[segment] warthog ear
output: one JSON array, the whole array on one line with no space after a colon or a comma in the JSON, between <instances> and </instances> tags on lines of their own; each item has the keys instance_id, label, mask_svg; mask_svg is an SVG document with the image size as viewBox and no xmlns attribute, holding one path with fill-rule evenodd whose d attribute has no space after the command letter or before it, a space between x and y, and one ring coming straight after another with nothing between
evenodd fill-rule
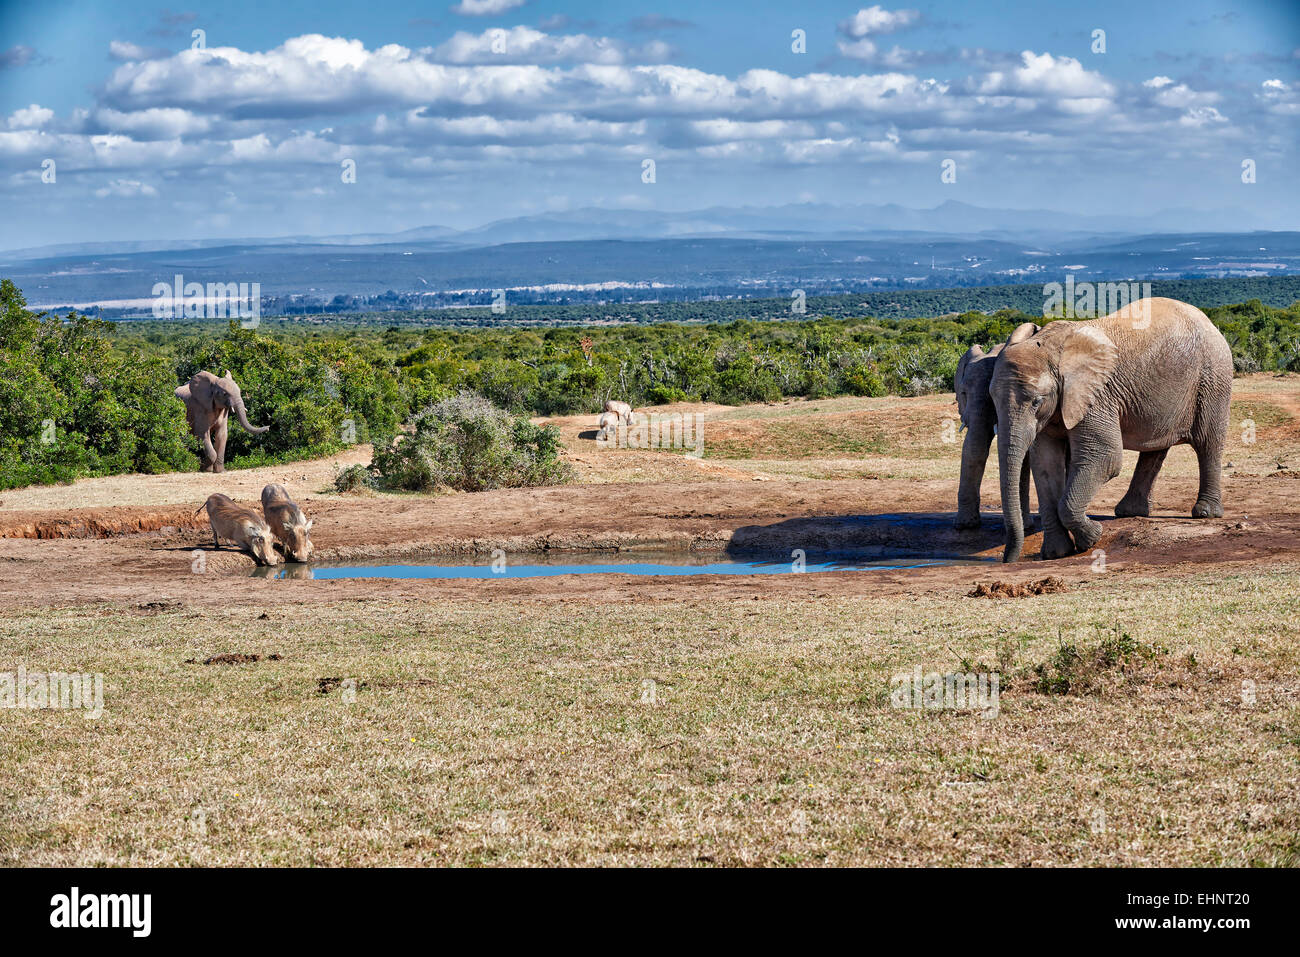
<instances>
[{"instance_id":1,"label":"warthog ear","mask_svg":"<svg viewBox=\"0 0 1300 957\"><path fill-rule=\"evenodd\" d=\"M1012 333L1007 342L1008 346L1025 340L1031 337L1040 331L1040 327L1032 322L1027 322L1019 325Z\"/></svg>"},{"instance_id":2,"label":"warthog ear","mask_svg":"<svg viewBox=\"0 0 1300 957\"><path fill-rule=\"evenodd\" d=\"M1114 371L1118 357L1118 351L1112 340L1099 328L1085 324L1080 324L1071 329L1063 344L1058 363L1060 379L1060 407L1065 429L1074 429L1098 399Z\"/></svg>"}]
</instances>

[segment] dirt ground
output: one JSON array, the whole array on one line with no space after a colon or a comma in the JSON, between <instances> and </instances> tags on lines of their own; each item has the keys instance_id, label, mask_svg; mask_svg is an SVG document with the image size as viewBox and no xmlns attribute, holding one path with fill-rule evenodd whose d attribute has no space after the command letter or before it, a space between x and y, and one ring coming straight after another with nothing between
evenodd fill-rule
<instances>
[{"instance_id":1,"label":"dirt ground","mask_svg":"<svg viewBox=\"0 0 1300 957\"><path fill-rule=\"evenodd\" d=\"M984 527L961 533L952 528L960 447L953 396L796 401L744 407L674 406L703 416L704 453L595 447L595 415L555 419L579 479L568 487L435 496L333 492L337 468L370 459L364 446L329 459L215 475L124 476L0 493L0 679L19 668L103 675L105 708L97 721L64 711L0 708L0 865L1061 865L1300 866L1300 513L1300 378L1258 375L1236 380L1222 520L1188 519L1198 477L1190 448L1172 450L1156 487L1151 518L1113 519L1136 456L1092 505L1106 532L1093 553L1039 562L1040 535L1028 536L1024 562L1002 566L996 454L983 481ZM313 519L317 558L402 561L506 551L510 562L575 550L785 554L854 548L886 556L978 558L983 564L758 576L590 576L441 580L256 578L248 555L213 547L199 505L214 491L254 505L265 483L285 483ZM1001 675L997 719L959 710L899 710L890 688L912 671Z\"/></svg>"},{"instance_id":2,"label":"dirt ground","mask_svg":"<svg viewBox=\"0 0 1300 957\"><path fill-rule=\"evenodd\" d=\"M1024 561L1008 567L958 565L907 571L844 571L751 580L734 576L665 577L637 585L626 575L419 581L270 579L242 580L238 589L195 588L196 575L243 576L253 570L252 558L229 549L213 551L204 513L193 511L214 491L256 506L262 485L282 481L315 521L313 539L319 560L413 559L423 556L507 553L507 561L539 552L665 550L784 553L852 549L893 555L997 559L1002 539L995 449L982 488L984 528L960 533L951 528L961 444L954 440L952 396L801 401L736 408L683 404L650 411L702 414L705 454L697 459L677 450L598 448L591 437L595 416L555 418L580 478L566 487L430 496L332 492L332 479L340 467L370 459L368 446L325 460L213 475L120 476L3 493L0 507L0 600L25 607L73 601L186 599L198 603L313 601L318 594L498 599L517 596L607 601L642 590L723 598L773 594L916 594L962 590L989 576L1012 579L1046 573L1079 580L1136 573L1175 574L1184 567L1261 565L1300 559L1300 515L1294 508L1300 472L1300 377L1253 376L1236 381L1222 520L1192 520L1187 515L1197 487L1196 460L1188 446L1172 449L1157 485L1151 518L1113 518L1137 454L1126 453L1126 472L1102 488L1091 509L1106 529L1096 552L1050 562L1035 561L1042 535L1028 535ZM761 457L780 447L783 458Z\"/></svg>"}]
</instances>

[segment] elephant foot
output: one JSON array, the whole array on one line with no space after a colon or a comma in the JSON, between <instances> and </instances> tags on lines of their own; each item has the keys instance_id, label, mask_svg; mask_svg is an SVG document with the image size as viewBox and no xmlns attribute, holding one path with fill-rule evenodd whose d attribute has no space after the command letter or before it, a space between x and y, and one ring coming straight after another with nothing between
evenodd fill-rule
<instances>
[{"instance_id":1,"label":"elephant foot","mask_svg":"<svg viewBox=\"0 0 1300 957\"><path fill-rule=\"evenodd\" d=\"M1045 531L1041 553L1044 560L1053 560L1066 557L1076 552L1074 542L1068 532L1062 529Z\"/></svg>"},{"instance_id":2,"label":"elephant foot","mask_svg":"<svg viewBox=\"0 0 1300 957\"><path fill-rule=\"evenodd\" d=\"M221 473L225 471L223 464L218 463L213 466L211 470L215 473Z\"/></svg>"},{"instance_id":3,"label":"elephant foot","mask_svg":"<svg viewBox=\"0 0 1300 957\"><path fill-rule=\"evenodd\" d=\"M1072 534L1077 551L1084 552L1092 548L1101 537L1103 529L1099 522L1086 518L1075 528L1071 529Z\"/></svg>"},{"instance_id":4,"label":"elephant foot","mask_svg":"<svg viewBox=\"0 0 1300 957\"><path fill-rule=\"evenodd\" d=\"M1150 501L1126 495L1117 505L1114 513L1117 518L1132 517L1150 517Z\"/></svg>"},{"instance_id":5,"label":"elephant foot","mask_svg":"<svg viewBox=\"0 0 1300 957\"><path fill-rule=\"evenodd\" d=\"M204 464L199 468L200 473L211 473L213 470L213 466L209 464Z\"/></svg>"},{"instance_id":6,"label":"elephant foot","mask_svg":"<svg viewBox=\"0 0 1300 957\"><path fill-rule=\"evenodd\" d=\"M1224 515L1222 506L1220 502L1206 499L1198 499L1193 508L1191 514L1192 518L1220 518Z\"/></svg>"},{"instance_id":7,"label":"elephant foot","mask_svg":"<svg viewBox=\"0 0 1300 957\"><path fill-rule=\"evenodd\" d=\"M977 514L973 516L968 516L958 515L954 523L954 528L961 530L969 530L981 527L981 517Z\"/></svg>"}]
</instances>

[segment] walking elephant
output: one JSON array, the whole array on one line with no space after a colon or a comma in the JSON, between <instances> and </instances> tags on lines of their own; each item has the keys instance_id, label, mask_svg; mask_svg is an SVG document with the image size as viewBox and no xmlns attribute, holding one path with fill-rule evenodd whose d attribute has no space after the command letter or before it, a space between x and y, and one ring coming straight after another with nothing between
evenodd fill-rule
<instances>
[{"instance_id":1,"label":"walking elephant","mask_svg":"<svg viewBox=\"0 0 1300 957\"><path fill-rule=\"evenodd\" d=\"M1100 486L1120 473L1125 448L1141 452L1131 487L1116 508L1116 516L1149 515L1151 489L1170 446L1190 443L1198 458L1201 484L1191 517L1221 517L1221 459L1227 431L1234 362L1225 338L1199 309L1174 299L1143 299L1095 321L1054 321L1030 338L1007 346L998 358L989 390L997 410L999 458L1006 537L1003 562L1018 561L1023 547L1022 507L1015 483L1027 454L1031 459L1044 535L1042 557L1050 559L1090 549L1101 536L1101 526L1087 516L1087 508Z\"/></svg>"},{"instance_id":2,"label":"walking elephant","mask_svg":"<svg viewBox=\"0 0 1300 957\"><path fill-rule=\"evenodd\" d=\"M250 434L259 435L269 430L270 426L254 427L249 423L245 406L239 389L228 369L220 379L208 371L199 371L184 385L175 390L175 395L185 403L187 420L192 433L202 444L200 472L224 472L224 459L228 433L228 419L232 410L242 428Z\"/></svg>"}]
</instances>

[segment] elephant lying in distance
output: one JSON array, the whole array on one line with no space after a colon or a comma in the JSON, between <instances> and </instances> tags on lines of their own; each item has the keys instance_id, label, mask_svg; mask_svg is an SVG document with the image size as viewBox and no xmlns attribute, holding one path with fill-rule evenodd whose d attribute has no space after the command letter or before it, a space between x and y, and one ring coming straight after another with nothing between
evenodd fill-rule
<instances>
[{"instance_id":1,"label":"elephant lying in distance","mask_svg":"<svg viewBox=\"0 0 1300 957\"><path fill-rule=\"evenodd\" d=\"M1149 515L1151 490L1169 447L1190 443L1197 454L1201 482L1191 517L1221 517L1221 460L1227 432L1233 370L1232 353L1222 334L1199 309L1177 300L1151 297L1094 321L1054 321L1030 338L1006 346L997 362L990 388L998 419L998 443L1006 537L1003 561L1018 561L1023 547L1022 509L1011 477L1019 474L1027 455L1031 459L1044 532L1043 557L1050 559L1090 549L1101 536L1101 526L1087 516L1087 507L1102 484L1119 474L1125 448L1141 452L1131 486L1116 508L1116 516Z\"/></svg>"},{"instance_id":2,"label":"elephant lying in distance","mask_svg":"<svg viewBox=\"0 0 1300 957\"><path fill-rule=\"evenodd\" d=\"M249 423L245 406L238 386L227 369L221 379L206 371L199 371L184 385L175 390L175 395L185 403L187 421L194 437L202 443L200 472L224 472L224 459L228 433L228 419L230 412L234 412L241 427L251 435L260 435L269 430L270 426L254 427Z\"/></svg>"},{"instance_id":3,"label":"elephant lying in distance","mask_svg":"<svg viewBox=\"0 0 1300 957\"><path fill-rule=\"evenodd\" d=\"M274 539L270 528L261 516L251 509L238 505L225 494L212 494L196 513L206 508L214 538L214 547L219 549L224 538L251 554L259 565L276 565L281 559L274 548Z\"/></svg>"},{"instance_id":4,"label":"elephant lying in distance","mask_svg":"<svg viewBox=\"0 0 1300 957\"><path fill-rule=\"evenodd\" d=\"M288 559L300 563L309 562L313 551L309 533L314 524L314 520L307 520L298 505L292 501L286 488L281 483L264 486L260 496L265 519L274 535L283 545Z\"/></svg>"}]
</instances>

